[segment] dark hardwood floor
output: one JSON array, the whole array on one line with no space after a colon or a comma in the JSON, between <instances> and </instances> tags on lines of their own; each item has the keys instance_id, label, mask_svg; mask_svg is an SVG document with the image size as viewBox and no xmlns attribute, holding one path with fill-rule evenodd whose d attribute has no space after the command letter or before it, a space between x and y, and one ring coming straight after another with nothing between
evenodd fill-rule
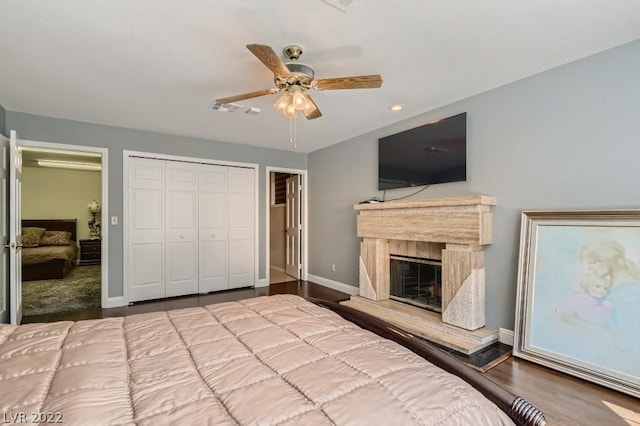
<instances>
[{"instance_id":1,"label":"dark hardwood floor","mask_svg":"<svg viewBox=\"0 0 640 426\"><path fill-rule=\"evenodd\" d=\"M631 425L640 426L640 400L636 398L599 386L521 359L509 357L484 373L487 377L512 392L525 398L543 410L549 425L589 425L600 426ZM348 295L311 282L296 281L284 283L273 284L269 287L233 290L208 294L137 303L129 306L106 309L97 308L84 311L28 317L23 318L23 323L94 319L206 305L221 302L238 300L251 297L274 294L297 294L304 297L312 297L336 302L347 299Z\"/></svg>"}]
</instances>

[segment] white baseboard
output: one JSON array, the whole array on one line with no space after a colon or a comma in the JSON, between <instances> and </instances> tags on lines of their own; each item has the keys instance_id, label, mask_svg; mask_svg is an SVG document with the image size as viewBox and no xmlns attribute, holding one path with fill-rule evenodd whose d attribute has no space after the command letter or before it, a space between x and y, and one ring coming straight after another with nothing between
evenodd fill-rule
<instances>
[{"instance_id":1,"label":"white baseboard","mask_svg":"<svg viewBox=\"0 0 640 426\"><path fill-rule=\"evenodd\" d=\"M343 283L318 276L312 274L308 274L307 280L324 286L351 295L355 295L359 294L359 288Z\"/></svg>"},{"instance_id":2,"label":"white baseboard","mask_svg":"<svg viewBox=\"0 0 640 426\"><path fill-rule=\"evenodd\" d=\"M514 342L514 332L511 330L506 329L502 328L499 328L499 342L506 344L510 346L513 346Z\"/></svg>"},{"instance_id":3,"label":"white baseboard","mask_svg":"<svg viewBox=\"0 0 640 426\"><path fill-rule=\"evenodd\" d=\"M103 304L102 308L112 308L117 307L126 306L129 304L125 301L124 296L119 296L121 297L117 297L107 298L106 302Z\"/></svg>"},{"instance_id":4,"label":"white baseboard","mask_svg":"<svg viewBox=\"0 0 640 426\"><path fill-rule=\"evenodd\" d=\"M254 286L255 288L262 287L268 287L269 285L269 280L268 282L267 278L262 278L257 280Z\"/></svg>"}]
</instances>

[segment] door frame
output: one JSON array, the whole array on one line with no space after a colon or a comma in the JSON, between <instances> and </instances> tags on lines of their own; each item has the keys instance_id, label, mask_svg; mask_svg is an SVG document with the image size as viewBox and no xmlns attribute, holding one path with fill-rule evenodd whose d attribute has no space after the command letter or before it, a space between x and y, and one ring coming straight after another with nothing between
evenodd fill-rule
<instances>
[{"instance_id":1,"label":"door frame","mask_svg":"<svg viewBox=\"0 0 640 426\"><path fill-rule=\"evenodd\" d=\"M46 149L69 151L86 152L90 153L101 154L101 219L101 308L108 308L114 306L109 300L108 292L109 288L108 273L108 251L109 246L108 242L109 226L108 189L108 148L89 146L68 144L20 139L19 147L30 147Z\"/></svg>"},{"instance_id":2,"label":"door frame","mask_svg":"<svg viewBox=\"0 0 640 426\"><path fill-rule=\"evenodd\" d=\"M2 293L0 296L0 323L9 323L10 321L11 286L9 272L10 263L9 244L9 239L10 235L9 228L9 209L10 211L9 188L10 182L8 161L9 155L9 138L0 133L0 149L4 152L0 158L3 162L3 187L1 192L3 197L3 213L0 217L4 216L4 220L0 227L4 228L4 234L1 242L3 246L2 251L2 258L0 266L0 274L2 274L0 285L0 290Z\"/></svg>"},{"instance_id":3,"label":"door frame","mask_svg":"<svg viewBox=\"0 0 640 426\"><path fill-rule=\"evenodd\" d=\"M265 220L264 224L266 237L265 240L266 244L265 255L266 263L265 267L266 271L266 282L265 286L269 286L270 280L270 252L269 245L271 237L270 226L271 188L270 176L272 172L295 174L301 176L301 184L302 188L301 193L302 225L302 242L301 246L302 254L299 258L302 264L301 276L300 279L306 281L308 278L308 195L309 191L308 178L308 170L266 166L265 215Z\"/></svg>"},{"instance_id":4,"label":"door frame","mask_svg":"<svg viewBox=\"0 0 640 426\"><path fill-rule=\"evenodd\" d=\"M122 275L124 305L129 304L129 284L128 280L129 266L129 243L130 239L129 232L129 161L130 157L138 157L152 159L175 161L246 168L254 169L254 204L255 208L254 229L254 287L259 287L259 241L259 164L210 159L205 158L181 156L176 155L127 150L123 150L123 208L121 225L123 228L123 277Z\"/></svg>"}]
</instances>

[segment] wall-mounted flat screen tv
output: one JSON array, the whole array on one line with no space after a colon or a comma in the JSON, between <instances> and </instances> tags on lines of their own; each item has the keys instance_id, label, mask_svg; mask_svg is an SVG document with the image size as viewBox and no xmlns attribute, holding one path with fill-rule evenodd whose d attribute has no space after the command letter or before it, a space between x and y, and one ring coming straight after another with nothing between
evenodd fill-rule
<instances>
[{"instance_id":1,"label":"wall-mounted flat screen tv","mask_svg":"<svg viewBox=\"0 0 640 426\"><path fill-rule=\"evenodd\" d=\"M383 190L450 182L466 181L466 112L457 115L379 139L379 172L378 189Z\"/></svg>"}]
</instances>

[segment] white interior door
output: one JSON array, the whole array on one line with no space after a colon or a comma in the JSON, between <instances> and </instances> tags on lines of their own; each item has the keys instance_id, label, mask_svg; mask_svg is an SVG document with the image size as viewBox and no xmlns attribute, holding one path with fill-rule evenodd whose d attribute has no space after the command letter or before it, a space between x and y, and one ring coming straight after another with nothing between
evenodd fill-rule
<instances>
[{"instance_id":1,"label":"white interior door","mask_svg":"<svg viewBox=\"0 0 640 426\"><path fill-rule=\"evenodd\" d=\"M8 192L9 172L8 168L9 148L9 140L0 133L0 164L2 168L0 191L0 197L2 201L2 211L0 214L0 237L2 244L2 258L0 261L0 323L5 323L9 322L9 307L7 303L9 290L8 269L10 244L9 246L8 219L8 209L9 201Z\"/></svg>"},{"instance_id":2,"label":"white interior door","mask_svg":"<svg viewBox=\"0 0 640 426\"><path fill-rule=\"evenodd\" d=\"M22 317L22 278L21 257L22 253L21 216L21 182L22 160L21 152L17 145L17 135L15 131L10 132L8 163L9 175L9 219L9 275L10 323L15 325L20 324Z\"/></svg>"},{"instance_id":3,"label":"white interior door","mask_svg":"<svg viewBox=\"0 0 640 426\"><path fill-rule=\"evenodd\" d=\"M191 163L167 161L165 165L166 183L166 297L173 297L182 295L198 293L198 180L197 165Z\"/></svg>"},{"instance_id":4,"label":"white interior door","mask_svg":"<svg viewBox=\"0 0 640 426\"><path fill-rule=\"evenodd\" d=\"M229 288L245 287L254 285L254 230L255 224L254 207L254 169L228 167L228 194L229 240L228 247Z\"/></svg>"},{"instance_id":5,"label":"white interior door","mask_svg":"<svg viewBox=\"0 0 640 426\"><path fill-rule=\"evenodd\" d=\"M301 238L302 224L301 218L300 175L293 175L286 180L286 273L291 276L297 279L301 279Z\"/></svg>"},{"instance_id":6,"label":"white interior door","mask_svg":"<svg viewBox=\"0 0 640 426\"><path fill-rule=\"evenodd\" d=\"M129 263L128 267L129 297L129 302L162 298L165 296L165 161L161 160L141 158L129 158Z\"/></svg>"},{"instance_id":7,"label":"white interior door","mask_svg":"<svg viewBox=\"0 0 640 426\"><path fill-rule=\"evenodd\" d=\"M229 288L227 257L228 243L228 209L227 192L228 180L227 171L228 167L211 165L199 165L199 178L199 293L206 293L214 291L225 290Z\"/></svg>"}]
</instances>

